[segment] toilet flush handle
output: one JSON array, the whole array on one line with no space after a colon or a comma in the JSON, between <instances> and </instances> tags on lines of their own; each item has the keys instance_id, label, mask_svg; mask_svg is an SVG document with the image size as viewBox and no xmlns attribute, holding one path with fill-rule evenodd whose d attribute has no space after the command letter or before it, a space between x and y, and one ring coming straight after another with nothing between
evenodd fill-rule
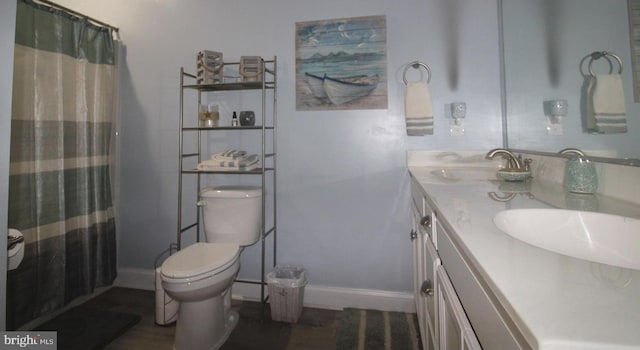
<instances>
[{"instance_id":1,"label":"toilet flush handle","mask_svg":"<svg viewBox=\"0 0 640 350\"><path fill-rule=\"evenodd\" d=\"M199 207L201 207L206 206L206 202L204 201L199 201L195 204Z\"/></svg>"},{"instance_id":2,"label":"toilet flush handle","mask_svg":"<svg viewBox=\"0 0 640 350\"><path fill-rule=\"evenodd\" d=\"M9 232L8 237L7 250L11 250L13 248L18 244L23 242L24 240L24 236L20 235L21 236L15 236L10 234Z\"/></svg>"}]
</instances>

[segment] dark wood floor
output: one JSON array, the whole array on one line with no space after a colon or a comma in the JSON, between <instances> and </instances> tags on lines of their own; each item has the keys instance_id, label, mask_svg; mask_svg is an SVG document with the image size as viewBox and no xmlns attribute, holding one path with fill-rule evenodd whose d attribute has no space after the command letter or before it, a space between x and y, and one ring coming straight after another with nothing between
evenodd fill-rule
<instances>
[{"instance_id":1,"label":"dark wood floor","mask_svg":"<svg viewBox=\"0 0 640 350\"><path fill-rule=\"evenodd\" d=\"M271 321L268 304L265 310L265 317L261 320L261 304L253 302L234 302L232 307L240 313L240 322L221 350L254 350L258 349L279 350L312 350L335 349L336 337L342 324L342 312L329 310L305 308L297 324L291 324ZM176 326L159 326L155 324L155 299L154 292L141 290L115 287L88 302L94 306L103 307L110 310L137 314L141 316L141 321L107 346L106 350L171 350Z\"/></svg>"}]
</instances>

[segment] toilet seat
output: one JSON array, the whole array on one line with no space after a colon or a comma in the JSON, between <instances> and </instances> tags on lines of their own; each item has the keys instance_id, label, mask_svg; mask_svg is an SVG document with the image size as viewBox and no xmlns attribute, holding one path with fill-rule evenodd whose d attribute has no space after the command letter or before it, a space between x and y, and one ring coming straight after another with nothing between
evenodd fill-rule
<instances>
[{"instance_id":1,"label":"toilet seat","mask_svg":"<svg viewBox=\"0 0 640 350\"><path fill-rule=\"evenodd\" d=\"M163 279L168 282L191 282L207 278L227 269L230 266L238 259L241 251L239 245L232 243L206 243L200 242L191 245L171 256L162 264L161 271Z\"/></svg>"}]
</instances>

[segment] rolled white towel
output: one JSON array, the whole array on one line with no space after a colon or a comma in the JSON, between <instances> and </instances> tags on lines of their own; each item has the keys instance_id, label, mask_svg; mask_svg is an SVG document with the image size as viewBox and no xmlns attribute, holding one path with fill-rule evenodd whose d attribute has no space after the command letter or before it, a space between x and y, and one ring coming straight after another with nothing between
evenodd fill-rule
<instances>
[{"instance_id":1,"label":"rolled white towel","mask_svg":"<svg viewBox=\"0 0 640 350\"><path fill-rule=\"evenodd\" d=\"M242 157L246 156L247 152L242 150L226 150L212 155L210 159L216 159L220 161L232 161Z\"/></svg>"},{"instance_id":2,"label":"rolled white towel","mask_svg":"<svg viewBox=\"0 0 640 350\"><path fill-rule=\"evenodd\" d=\"M228 160L225 158L215 158L210 160L214 164L220 167L236 167L245 166L252 163L257 162L258 158L257 154L251 154L253 155L243 156L232 160Z\"/></svg>"},{"instance_id":3,"label":"rolled white towel","mask_svg":"<svg viewBox=\"0 0 640 350\"><path fill-rule=\"evenodd\" d=\"M246 171L255 169L258 165L258 156L255 154L247 156L231 161L221 161L214 159L205 160L197 165L197 170L214 171Z\"/></svg>"},{"instance_id":4,"label":"rolled white towel","mask_svg":"<svg viewBox=\"0 0 640 350\"><path fill-rule=\"evenodd\" d=\"M258 162L245 166L239 167L220 167L212 166L204 164L199 164L197 168L198 170L203 171L218 171L222 172L227 171L250 171L254 170L259 167L258 166Z\"/></svg>"}]
</instances>

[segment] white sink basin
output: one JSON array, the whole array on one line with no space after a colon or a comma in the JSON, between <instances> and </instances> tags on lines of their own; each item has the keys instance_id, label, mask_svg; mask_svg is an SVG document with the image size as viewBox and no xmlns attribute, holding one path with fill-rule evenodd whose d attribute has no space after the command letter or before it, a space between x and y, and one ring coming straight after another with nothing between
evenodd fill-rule
<instances>
[{"instance_id":1,"label":"white sink basin","mask_svg":"<svg viewBox=\"0 0 640 350\"><path fill-rule=\"evenodd\" d=\"M494 168L472 167L452 167L448 168L438 169L431 171L431 174L447 181L476 181L497 180L496 173L498 169Z\"/></svg>"},{"instance_id":2,"label":"white sink basin","mask_svg":"<svg viewBox=\"0 0 640 350\"><path fill-rule=\"evenodd\" d=\"M590 212L554 209L515 209L502 211L496 214L493 221L500 230L522 241L543 249L581 259L615 266L640 270L640 220L626 217Z\"/></svg>"}]
</instances>

